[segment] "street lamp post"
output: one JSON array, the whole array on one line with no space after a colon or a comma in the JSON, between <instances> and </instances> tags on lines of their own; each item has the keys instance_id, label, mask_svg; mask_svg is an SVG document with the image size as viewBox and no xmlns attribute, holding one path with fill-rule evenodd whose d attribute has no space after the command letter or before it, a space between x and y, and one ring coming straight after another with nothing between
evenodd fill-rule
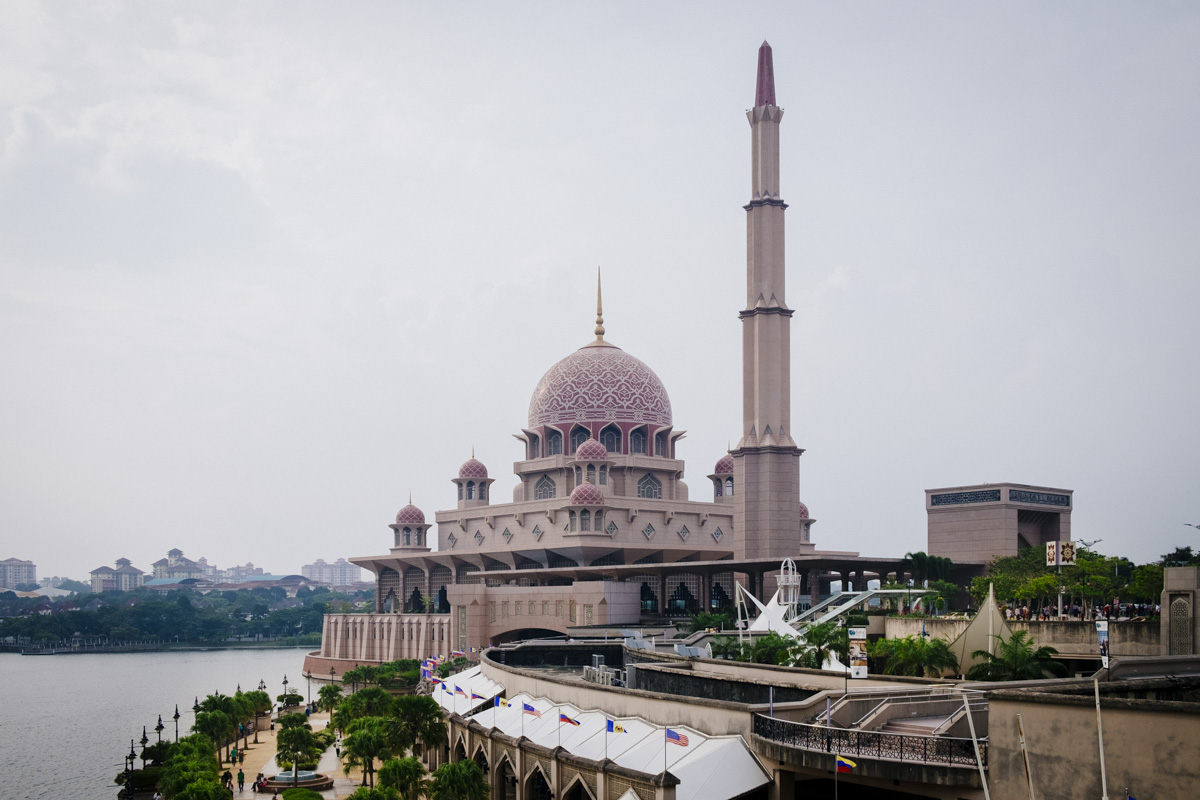
<instances>
[{"instance_id":1,"label":"street lamp post","mask_svg":"<svg viewBox=\"0 0 1200 800\"><path fill-rule=\"evenodd\" d=\"M286 709L288 700L288 692L287 687L289 682L285 673L282 683L284 691L283 692L283 708Z\"/></svg>"},{"instance_id":2,"label":"street lamp post","mask_svg":"<svg viewBox=\"0 0 1200 800\"><path fill-rule=\"evenodd\" d=\"M161 718L161 714L159 714L157 723L155 728L157 739L157 743L161 743L161 734L165 727Z\"/></svg>"},{"instance_id":3,"label":"street lamp post","mask_svg":"<svg viewBox=\"0 0 1200 800\"><path fill-rule=\"evenodd\" d=\"M141 758L143 763L143 771L145 768L146 757L145 754L146 747L149 741L147 733L146 726L143 726L143 735L140 741L142 748Z\"/></svg>"},{"instance_id":4,"label":"street lamp post","mask_svg":"<svg viewBox=\"0 0 1200 800\"><path fill-rule=\"evenodd\" d=\"M173 717L175 724L175 741L178 742L178 727L180 715L177 703Z\"/></svg>"},{"instance_id":5,"label":"street lamp post","mask_svg":"<svg viewBox=\"0 0 1200 800\"><path fill-rule=\"evenodd\" d=\"M197 695L194 702L193 709L194 713L199 713L200 709L200 705L198 701L198 697Z\"/></svg>"},{"instance_id":6,"label":"street lamp post","mask_svg":"<svg viewBox=\"0 0 1200 800\"><path fill-rule=\"evenodd\" d=\"M125 796L128 800L132 800L133 796L133 771L135 766L136 754L134 747L134 740L131 738L131 746L129 754L124 757L127 765L125 772L126 777L125 786Z\"/></svg>"},{"instance_id":7,"label":"street lamp post","mask_svg":"<svg viewBox=\"0 0 1200 800\"><path fill-rule=\"evenodd\" d=\"M305 674L306 680L306 695L307 701L311 706L311 670Z\"/></svg>"}]
</instances>

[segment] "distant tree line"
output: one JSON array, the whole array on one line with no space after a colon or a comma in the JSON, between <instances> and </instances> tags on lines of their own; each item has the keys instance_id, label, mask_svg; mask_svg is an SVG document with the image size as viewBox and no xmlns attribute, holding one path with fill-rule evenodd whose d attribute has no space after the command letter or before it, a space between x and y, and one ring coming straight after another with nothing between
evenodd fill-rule
<instances>
[{"instance_id":1,"label":"distant tree line","mask_svg":"<svg viewBox=\"0 0 1200 800\"><path fill-rule=\"evenodd\" d=\"M15 637L17 641L31 643L64 641L76 636L105 636L114 641L153 639L168 641L216 643L238 637L265 638L319 636L325 613L369 612L373 607L371 592L341 593L322 587L301 587L294 598L289 598L282 586L203 593L183 588L163 596L143 587L130 592L106 592L59 599L18 597L13 592L0 592L0 638Z\"/></svg>"}]
</instances>

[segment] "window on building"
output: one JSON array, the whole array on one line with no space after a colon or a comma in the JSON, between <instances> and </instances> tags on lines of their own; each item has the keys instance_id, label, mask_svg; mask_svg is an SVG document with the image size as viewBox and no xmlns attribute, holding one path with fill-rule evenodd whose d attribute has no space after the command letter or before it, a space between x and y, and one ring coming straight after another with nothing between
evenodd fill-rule
<instances>
[{"instance_id":1,"label":"window on building","mask_svg":"<svg viewBox=\"0 0 1200 800\"><path fill-rule=\"evenodd\" d=\"M585 509L580 512L580 531L589 531L591 528L590 521L591 523L591 516L590 511Z\"/></svg>"},{"instance_id":2,"label":"window on building","mask_svg":"<svg viewBox=\"0 0 1200 800\"><path fill-rule=\"evenodd\" d=\"M717 478L714 483L714 491L715 497L719 497L723 496L723 481L719 478Z\"/></svg>"},{"instance_id":3,"label":"window on building","mask_svg":"<svg viewBox=\"0 0 1200 800\"><path fill-rule=\"evenodd\" d=\"M596 484L596 470L595 465L589 464L587 468L587 480L589 483Z\"/></svg>"},{"instance_id":4,"label":"window on building","mask_svg":"<svg viewBox=\"0 0 1200 800\"><path fill-rule=\"evenodd\" d=\"M601 465L599 473L599 485L607 485L608 467L605 465Z\"/></svg>"},{"instance_id":5,"label":"window on building","mask_svg":"<svg viewBox=\"0 0 1200 800\"><path fill-rule=\"evenodd\" d=\"M404 546L410 546L411 542L411 532L410 528L406 527L403 530L403 542Z\"/></svg>"},{"instance_id":6,"label":"window on building","mask_svg":"<svg viewBox=\"0 0 1200 800\"><path fill-rule=\"evenodd\" d=\"M577 517L576 512L572 510L573 511L569 511L569 523L568 528L570 532L575 532L577 527Z\"/></svg>"},{"instance_id":7,"label":"window on building","mask_svg":"<svg viewBox=\"0 0 1200 800\"><path fill-rule=\"evenodd\" d=\"M528 451L528 459L535 459L540 457L540 445L539 438L537 435L529 434Z\"/></svg>"},{"instance_id":8,"label":"window on building","mask_svg":"<svg viewBox=\"0 0 1200 800\"><path fill-rule=\"evenodd\" d=\"M616 453L620 452L621 446L621 437L619 429L610 425L603 430L601 434L601 441L608 453Z\"/></svg>"},{"instance_id":9,"label":"window on building","mask_svg":"<svg viewBox=\"0 0 1200 800\"><path fill-rule=\"evenodd\" d=\"M554 498L556 494L554 481L548 475L544 475L535 483L535 499L541 500Z\"/></svg>"},{"instance_id":10,"label":"window on building","mask_svg":"<svg viewBox=\"0 0 1200 800\"><path fill-rule=\"evenodd\" d=\"M647 474L640 479L638 483L638 496L642 498L657 499L661 498L661 483L653 474Z\"/></svg>"},{"instance_id":11,"label":"window on building","mask_svg":"<svg viewBox=\"0 0 1200 800\"><path fill-rule=\"evenodd\" d=\"M464 489L462 484L458 484L458 500L462 500L464 496Z\"/></svg>"},{"instance_id":12,"label":"window on building","mask_svg":"<svg viewBox=\"0 0 1200 800\"><path fill-rule=\"evenodd\" d=\"M734 478L730 477L725 479L725 496L734 496L734 484L733 479Z\"/></svg>"},{"instance_id":13,"label":"window on building","mask_svg":"<svg viewBox=\"0 0 1200 800\"><path fill-rule=\"evenodd\" d=\"M487 499L487 487L486 483L481 482L479 485L479 489L478 496L481 501Z\"/></svg>"},{"instance_id":14,"label":"window on building","mask_svg":"<svg viewBox=\"0 0 1200 800\"><path fill-rule=\"evenodd\" d=\"M598 532L603 530L603 510L598 510L594 512L594 524L593 529Z\"/></svg>"},{"instance_id":15,"label":"window on building","mask_svg":"<svg viewBox=\"0 0 1200 800\"><path fill-rule=\"evenodd\" d=\"M662 433L658 433L655 438L655 454L662 457L669 457L669 448L667 436Z\"/></svg>"},{"instance_id":16,"label":"window on building","mask_svg":"<svg viewBox=\"0 0 1200 800\"><path fill-rule=\"evenodd\" d=\"M474 499L474 495L475 485L473 481L469 481L466 486L466 499L470 500Z\"/></svg>"},{"instance_id":17,"label":"window on building","mask_svg":"<svg viewBox=\"0 0 1200 800\"><path fill-rule=\"evenodd\" d=\"M583 482L583 471L582 467L577 465L575 468L575 484L578 485Z\"/></svg>"},{"instance_id":18,"label":"window on building","mask_svg":"<svg viewBox=\"0 0 1200 800\"><path fill-rule=\"evenodd\" d=\"M634 431L630 435L630 448L632 453L637 454L645 454L647 446L647 438L644 430L639 429Z\"/></svg>"},{"instance_id":19,"label":"window on building","mask_svg":"<svg viewBox=\"0 0 1200 800\"><path fill-rule=\"evenodd\" d=\"M558 431L551 431L547 436L547 455L558 455L562 453L562 434Z\"/></svg>"},{"instance_id":20,"label":"window on building","mask_svg":"<svg viewBox=\"0 0 1200 800\"><path fill-rule=\"evenodd\" d=\"M589 437L589 433L586 428L578 427L571 432L570 447L570 453L573 454L577 451L579 446L583 444Z\"/></svg>"}]
</instances>

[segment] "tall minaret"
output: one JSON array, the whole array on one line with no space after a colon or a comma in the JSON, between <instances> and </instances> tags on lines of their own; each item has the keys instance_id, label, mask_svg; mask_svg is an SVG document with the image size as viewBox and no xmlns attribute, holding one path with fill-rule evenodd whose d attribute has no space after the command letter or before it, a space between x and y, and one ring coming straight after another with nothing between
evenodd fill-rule
<instances>
[{"instance_id":1,"label":"tall minaret","mask_svg":"<svg viewBox=\"0 0 1200 800\"><path fill-rule=\"evenodd\" d=\"M814 547L801 541L798 459L803 451L793 441L790 420L790 319L793 313L785 302L784 203L780 196L779 125L784 112L775 103L772 50L765 41L759 49L755 106L746 113L751 127L752 161L752 195L747 210L747 305L739 315L743 323L743 433L735 452L735 540L740 554L750 557L786 557Z\"/></svg>"}]
</instances>

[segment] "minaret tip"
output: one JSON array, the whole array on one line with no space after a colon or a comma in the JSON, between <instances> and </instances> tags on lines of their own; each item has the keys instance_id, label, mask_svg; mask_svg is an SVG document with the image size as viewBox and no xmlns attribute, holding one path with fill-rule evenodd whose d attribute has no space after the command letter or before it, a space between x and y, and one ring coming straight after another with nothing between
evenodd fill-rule
<instances>
[{"instance_id":1,"label":"minaret tip","mask_svg":"<svg viewBox=\"0 0 1200 800\"><path fill-rule=\"evenodd\" d=\"M603 325L602 306L601 277L600 266L597 269L597 309L596 326L594 332L596 336L596 343L603 342L605 330Z\"/></svg>"},{"instance_id":2,"label":"minaret tip","mask_svg":"<svg viewBox=\"0 0 1200 800\"><path fill-rule=\"evenodd\" d=\"M758 50L758 60L755 107L767 105L776 106L773 67L772 48L765 39Z\"/></svg>"}]
</instances>

